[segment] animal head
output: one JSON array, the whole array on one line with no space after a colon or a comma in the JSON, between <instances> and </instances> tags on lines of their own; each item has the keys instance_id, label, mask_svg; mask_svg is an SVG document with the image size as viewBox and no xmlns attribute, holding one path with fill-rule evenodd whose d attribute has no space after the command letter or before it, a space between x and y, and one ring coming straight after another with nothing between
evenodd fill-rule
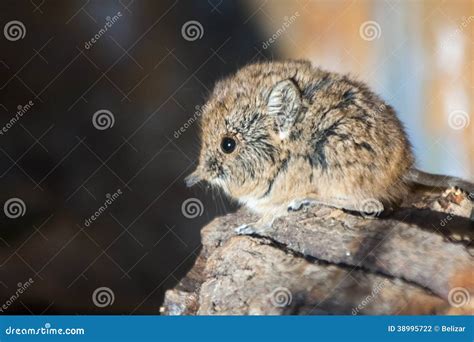
<instances>
[{"instance_id":1,"label":"animal head","mask_svg":"<svg viewBox=\"0 0 474 342\"><path fill-rule=\"evenodd\" d=\"M294 76L302 69L310 68L309 62L262 63L246 66L234 75L217 83L203 110L201 124L201 149L198 166L194 172L186 178L187 185L191 186L200 181L206 181L221 188L231 197L242 200L242 198L256 196L265 192L268 187L268 180L272 170L280 164L291 129L301 113L302 105L301 93Z\"/></svg>"}]
</instances>

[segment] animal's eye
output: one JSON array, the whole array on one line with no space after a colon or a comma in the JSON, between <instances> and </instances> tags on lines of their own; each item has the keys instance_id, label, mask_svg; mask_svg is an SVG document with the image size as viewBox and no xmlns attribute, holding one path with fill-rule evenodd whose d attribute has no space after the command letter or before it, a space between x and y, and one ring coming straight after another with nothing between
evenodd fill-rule
<instances>
[{"instance_id":1,"label":"animal's eye","mask_svg":"<svg viewBox=\"0 0 474 342\"><path fill-rule=\"evenodd\" d=\"M233 152L234 151L236 147L236 140L230 137L224 137L222 140L221 144L221 148L223 152L228 154Z\"/></svg>"}]
</instances>

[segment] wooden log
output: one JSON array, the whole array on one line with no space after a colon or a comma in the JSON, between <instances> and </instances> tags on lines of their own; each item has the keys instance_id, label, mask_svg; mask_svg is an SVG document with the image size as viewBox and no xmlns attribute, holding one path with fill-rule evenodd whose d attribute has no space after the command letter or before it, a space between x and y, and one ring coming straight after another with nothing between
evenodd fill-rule
<instances>
[{"instance_id":1,"label":"wooden log","mask_svg":"<svg viewBox=\"0 0 474 342\"><path fill-rule=\"evenodd\" d=\"M167 291L161 313L169 315L202 315L229 314L233 315L328 314L474 314L474 250L473 241L474 225L472 220L473 206L472 197L454 188L441 193L418 187L400 208L379 218L370 219L360 215L326 207L314 207L276 220L272 231L265 236L236 236L234 228L244 223L254 222L256 218L244 210L215 219L202 230L202 250L192 270L174 289Z\"/></svg>"}]
</instances>

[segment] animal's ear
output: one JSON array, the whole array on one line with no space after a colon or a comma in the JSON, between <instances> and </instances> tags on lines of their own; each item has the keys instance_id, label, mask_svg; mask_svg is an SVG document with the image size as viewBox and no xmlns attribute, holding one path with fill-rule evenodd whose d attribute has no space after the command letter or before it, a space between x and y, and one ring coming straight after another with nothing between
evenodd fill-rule
<instances>
[{"instance_id":1,"label":"animal's ear","mask_svg":"<svg viewBox=\"0 0 474 342\"><path fill-rule=\"evenodd\" d=\"M267 106L268 114L274 117L279 131L280 138L285 139L289 134L291 128L298 117L301 106L301 94L296 84L291 79L287 79L277 83L271 90L268 99Z\"/></svg>"}]
</instances>

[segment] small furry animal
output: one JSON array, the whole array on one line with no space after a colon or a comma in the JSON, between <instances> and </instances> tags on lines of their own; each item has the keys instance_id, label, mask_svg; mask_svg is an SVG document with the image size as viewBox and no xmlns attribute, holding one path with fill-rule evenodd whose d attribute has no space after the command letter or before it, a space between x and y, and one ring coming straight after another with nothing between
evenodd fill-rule
<instances>
[{"instance_id":1,"label":"small furry animal","mask_svg":"<svg viewBox=\"0 0 474 342\"><path fill-rule=\"evenodd\" d=\"M360 212L381 212L385 206L399 203L407 193L412 182L439 187L457 186L469 192L474 192L474 185L459 179L428 174L415 169L412 149L403 127L394 110L364 84L347 76L312 68L310 61L264 62L245 66L234 75L218 82L203 110L201 125L202 146L197 169L185 179L188 186L204 181L221 188L225 193L261 216L261 221L240 227L236 230L243 234L260 232L270 227L275 218L314 203Z\"/></svg>"}]
</instances>

